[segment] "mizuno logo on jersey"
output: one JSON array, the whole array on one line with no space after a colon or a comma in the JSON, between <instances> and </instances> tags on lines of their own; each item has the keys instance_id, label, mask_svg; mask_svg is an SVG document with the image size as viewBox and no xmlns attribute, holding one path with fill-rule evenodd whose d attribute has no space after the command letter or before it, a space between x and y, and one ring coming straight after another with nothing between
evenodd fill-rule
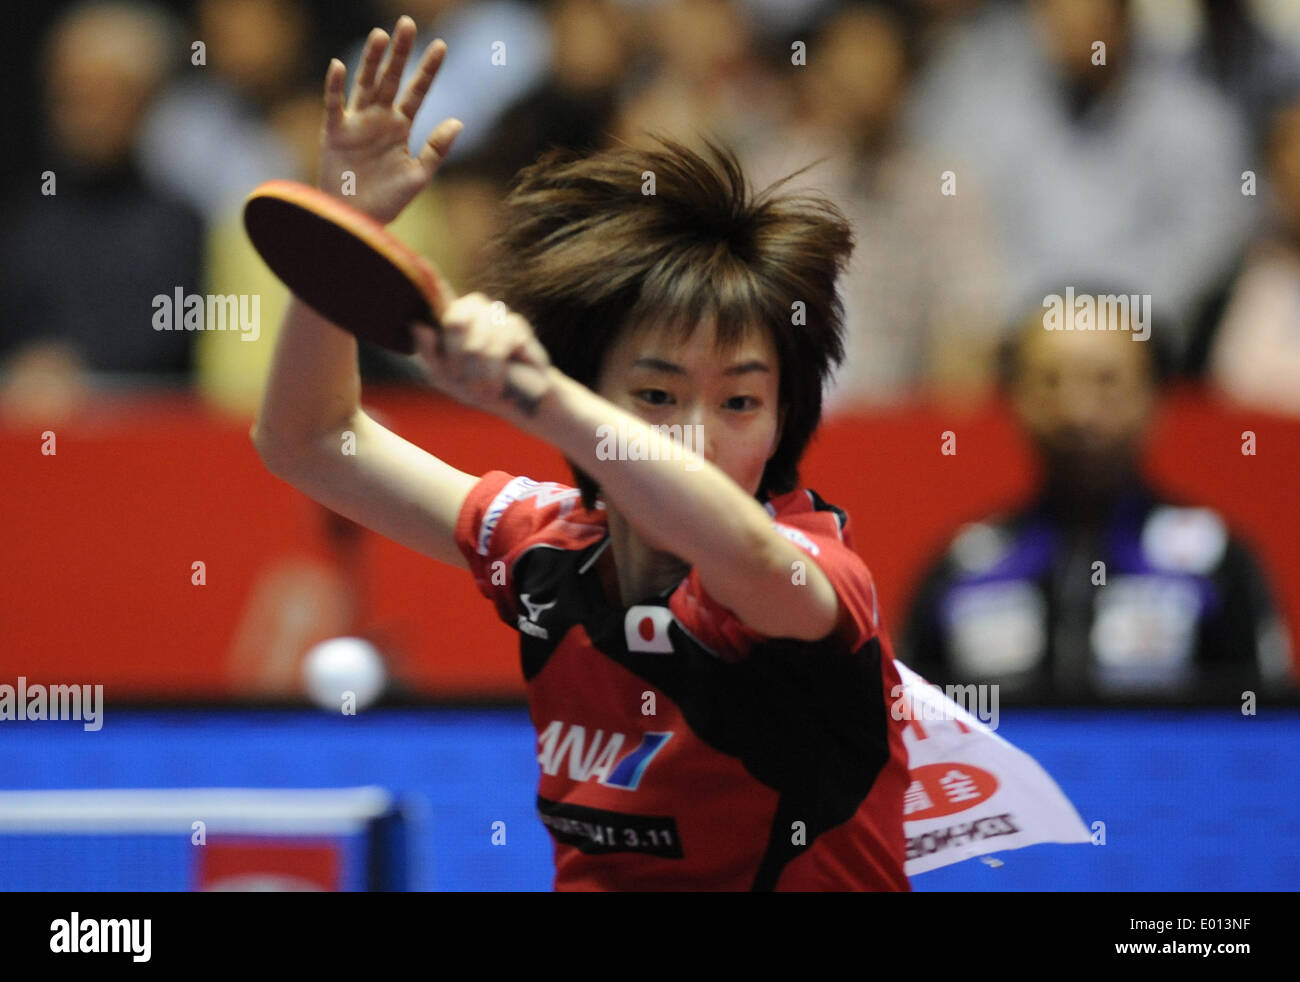
<instances>
[{"instance_id":1,"label":"mizuno logo on jersey","mask_svg":"<svg viewBox=\"0 0 1300 982\"><path fill-rule=\"evenodd\" d=\"M527 617L521 613L517 619L517 626L520 631L542 639L549 639L549 631L537 624L537 620L541 613L555 606L558 601L554 600L548 603L540 604L533 603L530 599L531 594L525 593L520 595L520 599L527 610Z\"/></svg>"},{"instance_id":2,"label":"mizuno logo on jersey","mask_svg":"<svg viewBox=\"0 0 1300 982\"><path fill-rule=\"evenodd\" d=\"M610 733L607 737L603 730L596 730L589 738L585 727L554 720L538 735L538 761L544 775L555 776L567 762L567 775L570 780L585 781L594 779L603 785L628 790L635 790L652 759L672 736L671 732L645 733L634 750L620 756L628 739L623 733Z\"/></svg>"}]
</instances>

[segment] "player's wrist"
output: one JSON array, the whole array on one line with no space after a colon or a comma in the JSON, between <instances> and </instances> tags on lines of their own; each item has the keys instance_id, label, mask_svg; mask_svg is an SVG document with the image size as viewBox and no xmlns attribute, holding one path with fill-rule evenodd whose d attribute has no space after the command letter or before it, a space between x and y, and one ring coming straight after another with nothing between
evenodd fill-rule
<instances>
[{"instance_id":1,"label":"player's wrist","mask_svg":"<svg viewBox=\"0 0 1300 982\"><path fill-rule=\"evenodd\" d=\"M589 388L552 365L546 369L549 387L537 403L536 410L531 416L512 411L510 420L521 429L554 447L569 459L592 468L600 468L596 460L596 450L602 428L616 420L621 411Z\"/></svg>"},{"instance_id":2,"label":"player's wrist","mask_svg":"<svg viewBox=\"0 0 1300 982\"><path fill-rule=\"evenodd\" d=\"M403 209L404 205L394 207L391 202L378 201L369 196L356 193L358 180L354 169L345 165L335 165L328 168L322 167L320 178L316 184L319 189L336 200L386 226L396 219Z\"/></svg>"},{"instance_id":3,"label":"player's wrist","mask_svg":"<svg viewBox=\"0 0 1300 982\"><path fill-rule=\"evenodd\" d=\"M503 398L498 407L498 415L525 431L548 442L558 413L562 413L566 383L573 381L552 365L543 368L535 368L525 373L517 373L515 381L507 384Z\"/></svg>"}]
</instances>

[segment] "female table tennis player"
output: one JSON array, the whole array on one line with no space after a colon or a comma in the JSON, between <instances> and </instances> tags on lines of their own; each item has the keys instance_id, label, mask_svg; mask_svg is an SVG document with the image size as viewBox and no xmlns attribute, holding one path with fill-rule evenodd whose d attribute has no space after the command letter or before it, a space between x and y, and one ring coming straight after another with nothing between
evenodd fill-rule
<instances>
[{"instance_id":1,"label":"female table tennis player","mask_svg":"<svg viewBox=\"0 0 1300 982\"><path fill-rule=\"evenodd\" d=\"M557 890L906 890L902 817L908 762L888 698L899 681L868 570L851 547L847 515L798 483L797 464L820 418L822 385L842 356L841 313L834 283L852 247L851 231L834 207L816 197L750 193L732 155L718 148L700 155L667 141L657 150L547 155L517 177L498 242L494 296L471 294L450 303L439 335L418 325L420 355L439 389L553 444L572 465L576 488L501 472L468 475L380 426L361 410L356 340L296 301L286 316L253 441L269 469L325 505L382 534L468 572L521 639L521 663L538 740L540 817L553 835ZM321 184L337 194L341 172L354 171L356 193L345 200L382 222L390 222L432 176L460 128L455 119L442 122L417 157L407 154L408 129L446 50L434 41L400 99L397 89L416 29L404 16L392 36L372 31L347 103L344 64L333 60L326 75ZM507 396L506 367L526 365L539 381L531 403ZM355 433L356 454L339 453L344 430Z\"/></svg>"}]
</instances>

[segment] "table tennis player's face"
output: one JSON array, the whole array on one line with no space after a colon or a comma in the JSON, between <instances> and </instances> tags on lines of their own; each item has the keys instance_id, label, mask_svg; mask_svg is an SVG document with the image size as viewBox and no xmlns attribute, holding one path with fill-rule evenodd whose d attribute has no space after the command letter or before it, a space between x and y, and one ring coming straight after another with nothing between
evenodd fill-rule
<instances>
[{"instance_id":1,"label":"table tennis player's face","mask_svg":"<svg viewBox=\"0 0 1300 982\"><path fill-rule=\"evenodd\" d=\"M756 495L766 463L776 450L779 437L779 366L776 350L766 330L751 330L730 350L716 348L714 321L706 317L684 343L669 332L650 326L624 331L607 353L597 387L598 394L650 424L664 426L682 425L682 443L687 443L687 426L691 427L688 446L720 468L751 495Z\"/></svg>"}]
</instances>

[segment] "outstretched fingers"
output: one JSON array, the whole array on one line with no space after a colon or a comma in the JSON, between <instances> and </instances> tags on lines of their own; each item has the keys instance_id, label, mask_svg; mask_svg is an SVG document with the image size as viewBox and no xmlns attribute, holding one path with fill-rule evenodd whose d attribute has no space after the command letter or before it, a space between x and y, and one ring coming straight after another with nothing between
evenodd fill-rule
<instances>
[{"instance_id":1,"label":"outstretched fingers","mask_svg":"<svg viewBox=\"0 0 1300 982\"><path fill-rule=\"evenodd\" d=\"M342 121L344 114L346 67L340 59L331 59L325 78L324 101L325 117L324 124L327 134L335 131Z\"/></svg>"},{"instance_id":2,"label":"outstretched fingers","mask_svg":"<svg viewBox=\"0 0 1300 982\"><path fill-rule=\"evenodd\" d=\"M380 106L391 106L397 93L409 54L413 48L416 34L415 22L406 14L399 18L395 27L387 59L375 90L373 101Z\"/></svg>"},{"instance_id":3,"label":"outstretched fingers","mask_svg":"<svg viewBox=\"0 0 1300 982\"><path fill-rule=\"evenodd\" d=\"M446 44L440 39L435 39L426 49L415 74L409 82L398 107L400 112L409 119L413 120L421 105L445 57L447 49Z\"/></svg>"},{"instance_id":4,"label":"outstretched fingers","mask_svg":"<svg viewBox=\"0 0 1300 982\"><path fill-rule=\"evenodd\" d=\"M418 155L417 159L427 179L433 176L446 158L456 137L463 130L463 122L454 118L449 118L442 121L434 130Z\"/></svg>"},{"instance_id":5,"label":"outstretched fingers","mask_svg":"<svg viewBox=\"0 0 1300 982\"><path fill-rule=\"evenodd\" d=\"M350 99L350 108L354 110L363 109L374 101L374 83L379 66L389 39L387 33L379 28L374 28L368 37L363 50L361 67L354 81Z\"/></svg>"}]
</instances>

